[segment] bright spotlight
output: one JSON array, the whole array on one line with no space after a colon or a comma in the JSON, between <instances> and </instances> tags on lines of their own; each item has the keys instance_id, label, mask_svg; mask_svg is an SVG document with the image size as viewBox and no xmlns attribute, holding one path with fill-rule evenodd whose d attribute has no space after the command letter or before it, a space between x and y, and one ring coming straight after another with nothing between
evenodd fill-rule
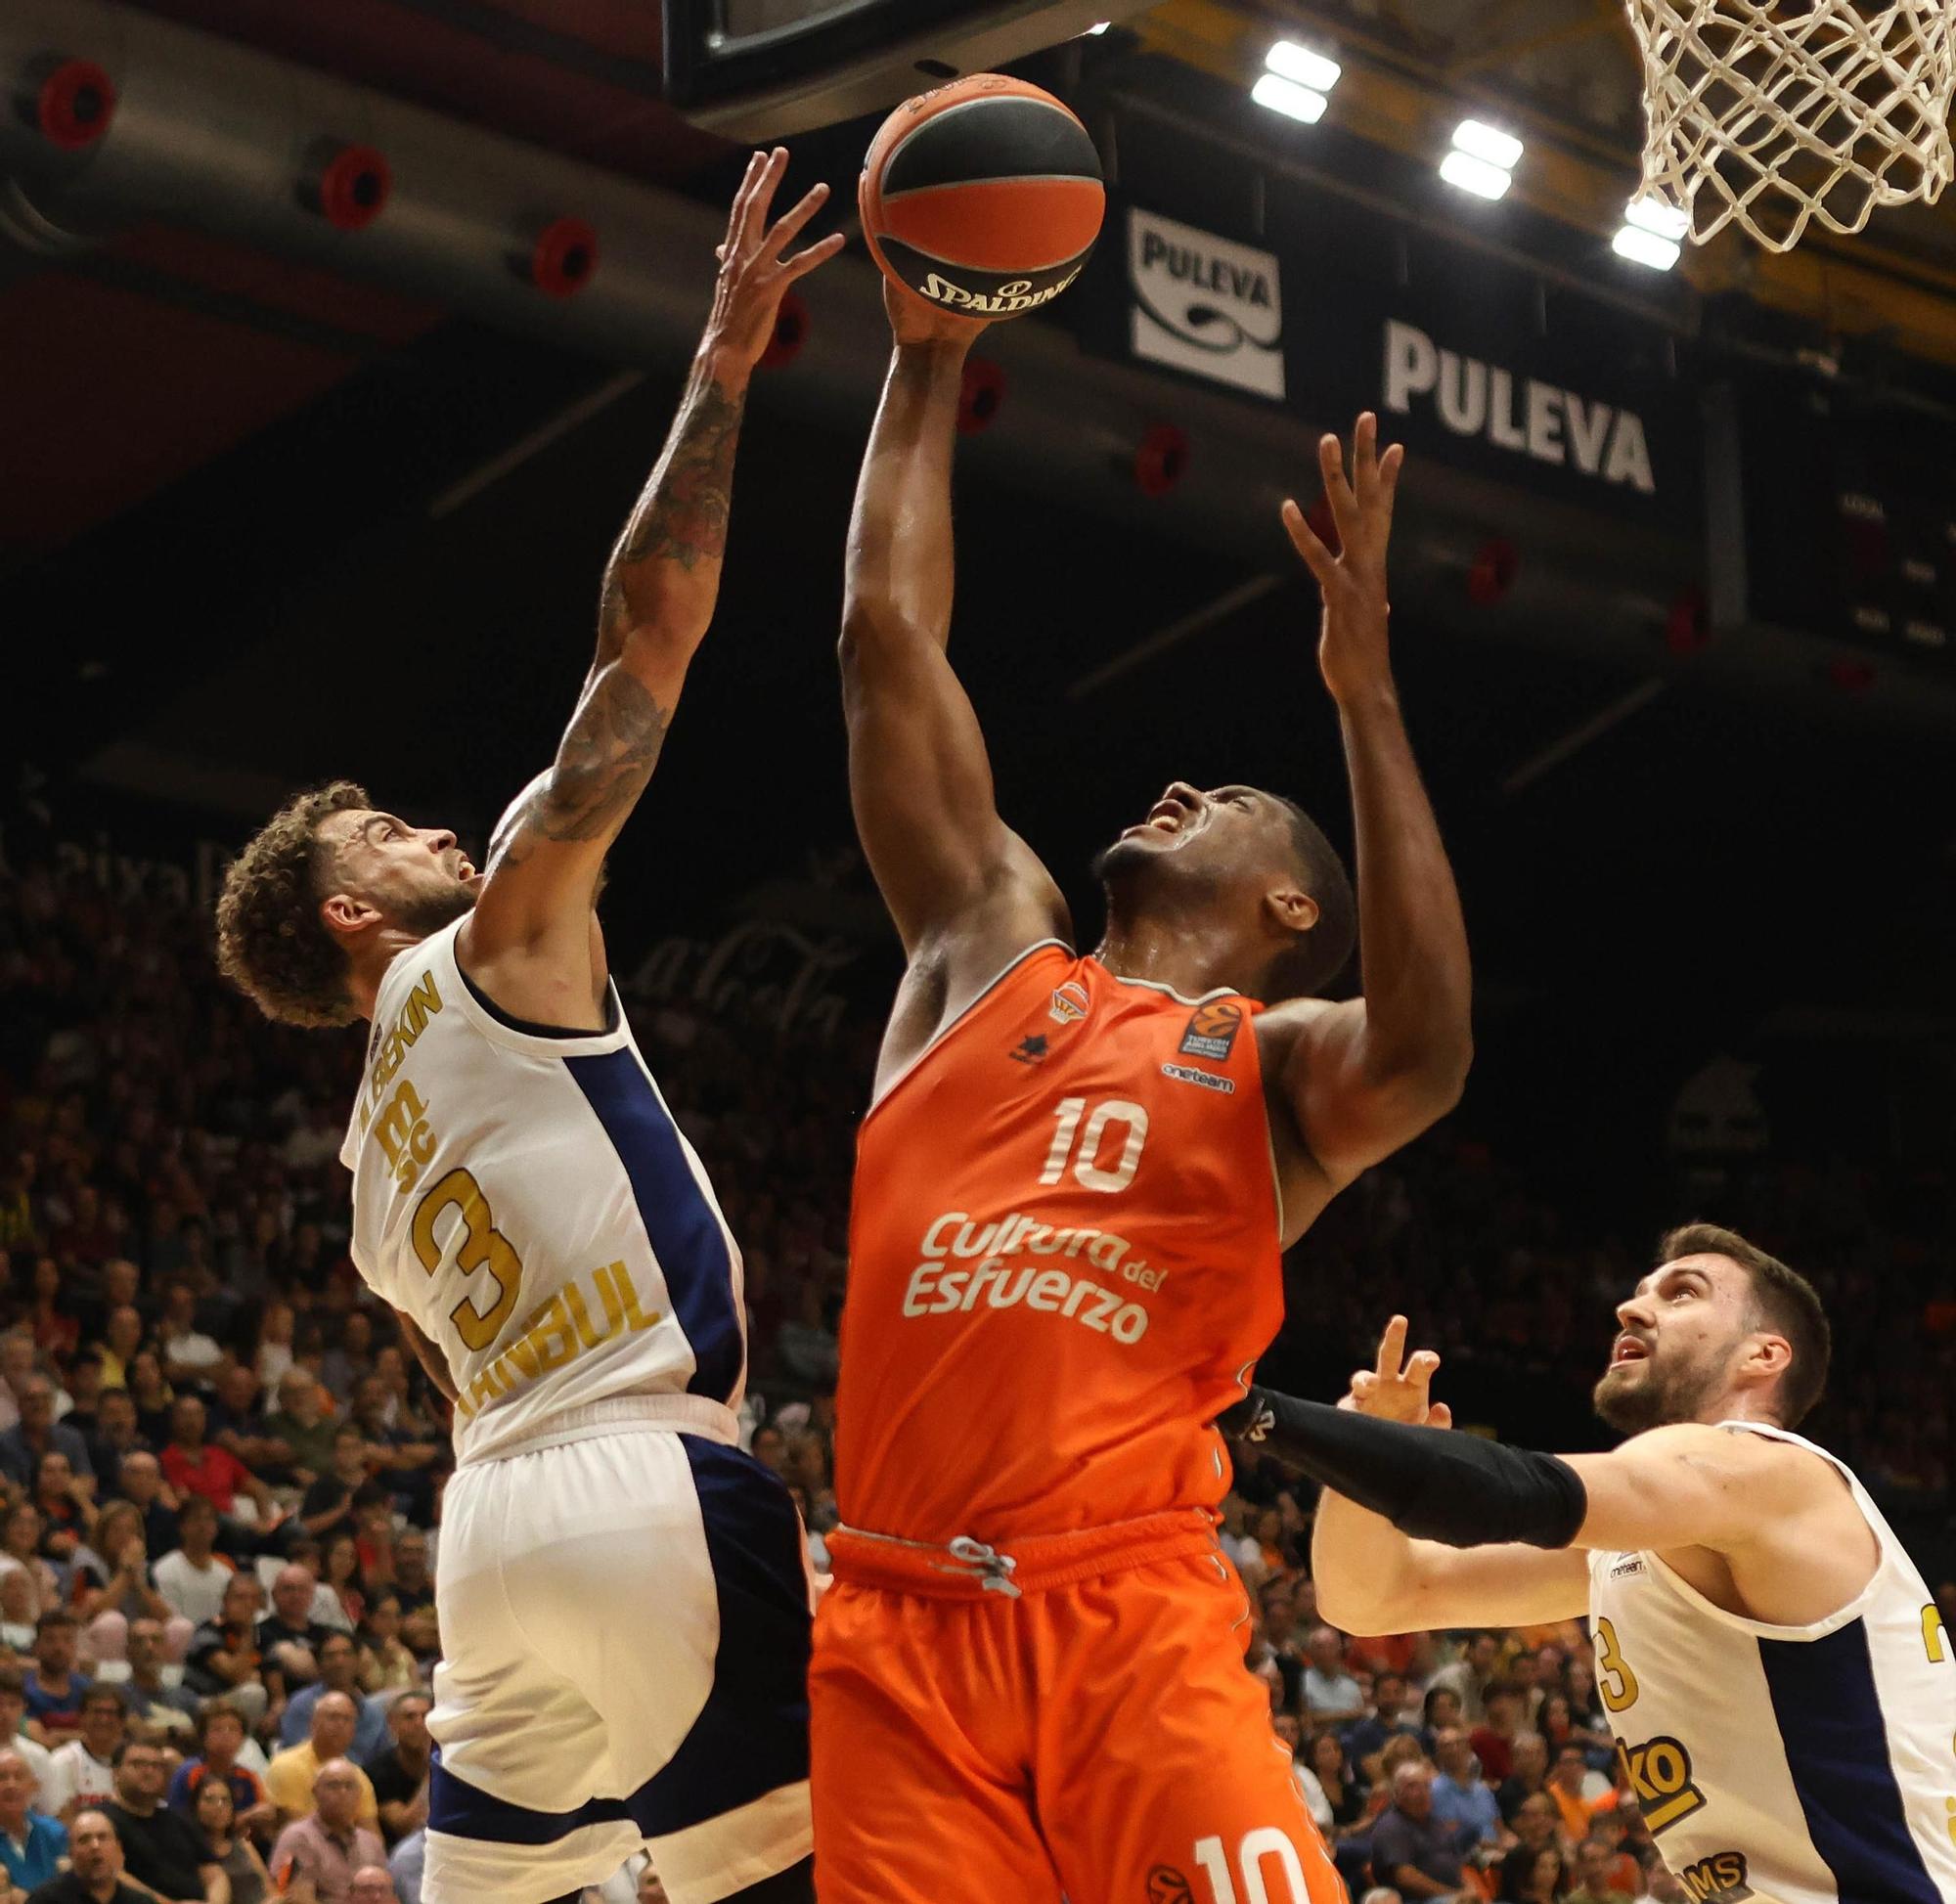
<instances>
[{"instance_id":1,"label":"bright spotlight","mask_svg":"<svg viewBox=\"0 0 1956 1904\"><path fill-rule=\"evenodd\" d=\"M1499 170L1512 172L1524 152L1524 142L1510 134L1472 118L1460 121L1453 133L1451 143L1454 150L1479 159Z\"/></svg>"},{"instance_id":2,"label":"bright spotlight","mask_svg":"<svg viewBox=\"0 0 1956 1904\"><path fill-rule=\"evenodd\" d=\"M1329 104L1325 95L1272 72L1266 72L1257 81L1251 92L1252 100L1261 106L1307 124L1313 124L1321 118Z\"/></svg>"},{"instance_id":3,"label":"bright spotlight","mask_svg":"<svg viewBox=\"0 0 1956 1904\"><path fill-rule=\"evenodd\" d=\"M1280 40L1267 49L1266 65L1268 70L1307 88L1328 95L1341 77L1342 68L1339 63L1319 53L1288 40Z\"/></svg>"},{"instance_id":4,"label":"bright spotlight","mask_svg":"<svg viewBox=\"0 0 1956 1904\"><path fill-rule=\"evenodd\" d=\"M1510 172L1497 165L1460 150L1453 150L1445 156L1439 169L1443 179L1458 188L1490 200L1498 199L1506 194L1512 181Z\"/></svg>"}]
</instances>

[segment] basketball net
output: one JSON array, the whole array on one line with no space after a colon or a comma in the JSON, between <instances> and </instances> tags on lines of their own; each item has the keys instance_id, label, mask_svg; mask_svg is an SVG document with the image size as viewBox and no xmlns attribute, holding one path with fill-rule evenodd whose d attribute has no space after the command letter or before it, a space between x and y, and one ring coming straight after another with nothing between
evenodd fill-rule
<instances>
[{"instance_id":1,"label":"basketball net","mask_svg":"<svg viewBox=\"0 0 1956 1904\"><path fill-rule=\"evenodd\" d=\"M1644 62L1647 131L1642 193L1690 217L1689 236L1701 244L1734 221L1767 248L1782 252L1796 244L1812 220L1844 235L1860 231L1876 207L1937 199L1956 169L1948 124L1956 79L1956 6L1949 0L1903 0L1858 5L1851 0L1627 0Z\"/></svg>"}]
</instances>

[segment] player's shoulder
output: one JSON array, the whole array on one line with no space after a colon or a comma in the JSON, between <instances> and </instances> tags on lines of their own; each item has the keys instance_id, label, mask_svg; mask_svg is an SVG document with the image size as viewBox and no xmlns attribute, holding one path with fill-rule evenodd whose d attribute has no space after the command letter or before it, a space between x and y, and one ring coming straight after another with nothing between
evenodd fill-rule
<instances>
[{"instance_id":1,"label":"player's shoulder","mask_svg":"<svg viewBox=\"0 0 1956 1904\"><path fill-rule=\"evenodd\" d=\"M1676 1461L1712 1471L1727 1481L1750 1485L1762 1484L1783 1495L1788 1492L1838 1493L1843 1485L1843 1473L1831 1459L1810 1444L1778 1433L1760 1433L1740 1423L1682 1422L1663 1425L1642 1432L1622 1443L1619 1452Z\"/></svg>"}]
</instances>

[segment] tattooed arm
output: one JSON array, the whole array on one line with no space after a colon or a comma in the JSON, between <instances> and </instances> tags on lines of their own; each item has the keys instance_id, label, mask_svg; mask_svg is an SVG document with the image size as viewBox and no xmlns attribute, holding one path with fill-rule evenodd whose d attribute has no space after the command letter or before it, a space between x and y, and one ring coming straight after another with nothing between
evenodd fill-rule
<instances>
[{"instance_id":1,"label":"tattooed arm","mask_svg":"<svg viewBox=\"0 0 1956 1904\"><path fill-rule=\"evenodd\" d=\"M748 380L774 331L778 306L788 285L841 248L839 234L784 259L783 251L823 201L827 188L819 186L771 227L767 214L787 154L754 155L733 208L712 310L666 446L607 565L601 596L598 650L553 766L532 783L499 827L478 901L457 946L467 974L503 1010L525 1019L566 1029L599 1029L604 1016L604 965L593 909L606 853L650 778L692 656L703 638L715 605L730 515L733 468Z\"/></svg>"}]
</instances>

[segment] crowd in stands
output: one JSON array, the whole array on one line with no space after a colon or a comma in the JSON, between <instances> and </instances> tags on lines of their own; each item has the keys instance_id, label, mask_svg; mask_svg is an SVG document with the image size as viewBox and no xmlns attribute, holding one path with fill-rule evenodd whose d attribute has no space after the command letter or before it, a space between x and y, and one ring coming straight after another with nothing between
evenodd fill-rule
<instances>
[{"instance_id":1,"label":"crowd in stands","mask_svg":"<svg viewBox=\"0 0 1956 1904\"><path fill-rule=\"evenodd\" d=\"M443 1408L346 1258L347 1182L336 1157L363 1053L360 1038L270 1028L217 981L200 912L112 896L86 872L0 863L0 1857L15 1904L156 1898L225 1904L419 1904L447 1433ZM1245 1640L1305 1795L1353 1884L1411 1898L1673 1896L1608 1736L1589 1646L1579 1629L1351 1641L1319 1622L1306 1564L1311 1498L1267 1465L1240 1467L1222 1533L1251 1602ZM867 1096L873 1025L811 1045L668 1005L638 1015L649 1062L705 1161L745 1256L755 1367L746 1424L753 1450L798 1492L818 1568L832 1524L832 1402L854 1130ZM1515 1173L1456 1132L1440 1132L1341 1199L1287 1266L1318 1353L1349 1369L1397 1307L1450 1360L1578 1405L1609 1337L1608 1309L1647 1265L1620 1242L1571 1238ZM1764 1166L1719 1215L1810 1271L1832 1301L1839 1348L1831 1439L1880 1489L1946 1510L1956 1331L1943 1235L1870 1179L1787 1179ZM613 1904L660 1896L655 1874L631 1868L607 1890ZM1896 1301L1932 1317L1895 1351Z\"/></svg>"}]
</instances>

